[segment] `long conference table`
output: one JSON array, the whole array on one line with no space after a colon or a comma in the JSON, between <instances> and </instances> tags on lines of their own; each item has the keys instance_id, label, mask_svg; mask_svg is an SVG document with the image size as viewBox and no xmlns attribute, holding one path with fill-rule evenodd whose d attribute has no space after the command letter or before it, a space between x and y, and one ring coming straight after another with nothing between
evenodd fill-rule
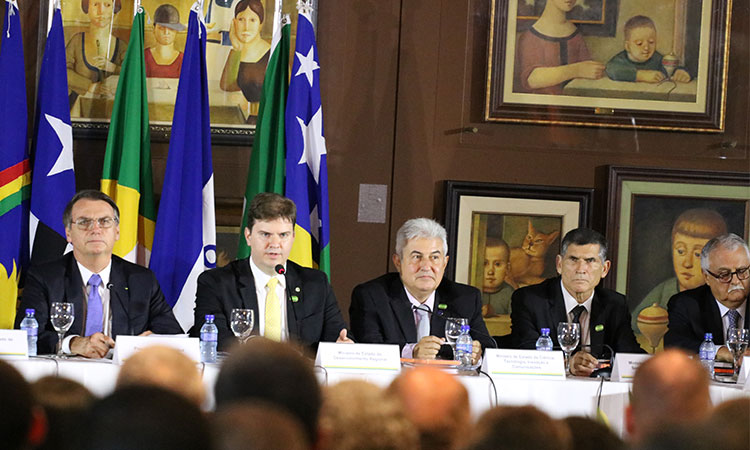
<instances>
[{"instance_id":1,"label":"long conference table","mask_svg":"<svg viewBox=\"0 0 750 450\"><path fill-rule=\"evenodd\" d=\"M599 408L606 417L612 429L621 436L625 435L624 410L628 403L631 383L623 382L601 381L597 379L570 377L565 380L542 380L495 378L491 380L485 375L456 375L468 391L473 415L477 417L486 410L497 405L534 405L555 418L561 418L573 415L595 417ZM57 359L53 357L42 356L21 360L7 360L20 371L27 380L32 382L44 376L57 376L72 379L82 384L97 396L105 396L114 390L120 366L113 364L111 360L89 360L81 358ZM332 385L347 379L358 379L368 381L380 386L387 386L398 374L365 372L355 373L316 369L321 386ZM712 382L710 390L712 402L718 404L726 400L742 396L750 396L750 392L735 385ZM214 408L213 388L220 369L220 364L199 364L207 396L203 409L210 410Z\"/></svg>"}]
</instances>

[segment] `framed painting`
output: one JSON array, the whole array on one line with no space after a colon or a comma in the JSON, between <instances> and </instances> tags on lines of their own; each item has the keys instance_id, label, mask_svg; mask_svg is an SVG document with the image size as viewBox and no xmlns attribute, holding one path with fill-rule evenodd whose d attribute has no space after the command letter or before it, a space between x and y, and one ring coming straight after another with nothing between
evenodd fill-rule
<instances>
[{"instance_id":1,"label":"framed painting","mask_svg":"<svg viewBox=\"0 0 750 450\"><path fill-rule=\"evenodd\" d=\"M656 2L648 0L492 0L485 108L485 120L489 121L537 124L714 132L723 132L729 50L731 0L721 0Z\"/></svg>"},{"instance_id":2,"label":"framed painting","mask_svg":"<svg viewBox=\"0 0 750 450\"><path fill-rule=\"evenodd\" d=\"M207 45L206 54L212 136L215 143L248 143L254 132L263 81L269 54L276 12L276 0L208 0L204 2L207 30ZM129 40L132 23L134 2L130 0L60 0L66 45L67 70L71 116L76 137L106 138L120 71ZM144 36L146 79L151 131L153 140L169 140L190 10L195 0L140 0L146 17ZM40 24L51 21L51 0L45 0L46 5L41 9L45 19ZM283 13L296 12L293 0L281 0ZM46 26L41 25L39 33L46 33Z\"/></svg>"},{"instance_id":3,"label":"framed painting","mask_svg":"<svg viewBox=\"0 0 750 450\"><path fill-rule=\"evenodd\" d=\"M611 247L610 258L613 264L612 274L604 280L613 288L627 296L634 330L644 348L658 348L662 336L656 336L651 344L645 340L637 319L645 309L654 306L666 309L669 298L680 291L697 287L703 284L700 262L700 252L704 244L712 238L729 232L737 234L747 240L750 235L750 173L745 173L611 166L608 172L608 198L607 239Z\"/></svg>"},{"instance_id":4,"label":"framed painting","mask_svg":"<svg viewBox=\"0 0 750 450\"><path fill-rule=\"evenodd\" d=\"M549 277L556 276L555 258L560 249L560 242L565 233L580 226L590 226L593 189L451 181L446 181L446 223L450 258L446 273L456 281L474 286L482 291L484 318L493 335L503 335L509 331L510 296L515 289L540 282Z\"/></svg>"}]
</instances>

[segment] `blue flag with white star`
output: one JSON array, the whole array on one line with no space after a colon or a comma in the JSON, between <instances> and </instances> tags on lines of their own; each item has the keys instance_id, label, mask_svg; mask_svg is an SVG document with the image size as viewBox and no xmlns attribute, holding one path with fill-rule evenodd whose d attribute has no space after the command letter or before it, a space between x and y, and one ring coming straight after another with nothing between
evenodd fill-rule
<instances>
[{"instance_id":1,"label":"blue flag with white star","mask_svg":"<svg viewBox=\"0 0 750 450\"><path fill-rule=\"evenodd\" d=\"M149 266L156 276L167 301L172 307L176 318L184 330L189 330L193 324L197 278L203 271L216 266L216 248L213 169L211 151L211 137L206 58L206 28L198 16L202 11L197 1L191 8L185 49L178 87L165 174L156 224L152 252Z\"/></svg>"},{"instance_id":2,"label":"blue flag with white star","mask_svg":"<svg viewBox=\"0 0 750 450\"><path fill-rule=\"evenodd\" d=\"M330 250L328 189L325 139L323 132L323 122L320 89L320 69L314 31L311 21L309 7L303 2L299 10L294 60L287 100L285 123L287 152L285 194L297 205L297 223L295 227L295 241L289 258L304 267L316 267L330 275Z\"/></svg>"},{"instance_id":3,"label":"blue flag with white star","mask_svg":"<svg viewBox=\"0 0 750 450\"><path fill-rule=\"evenodd\" d=\"M65 206L75 193L75 182L73 156L73 141L68 99L68 88L65 44L61 14L59 6L54 9L51 28L48 33L39 79L35 138L34 142L30 226L31 260L34 265L58 258L66 251L67 243L62 217Z\"/></svg>"}]
</instances>

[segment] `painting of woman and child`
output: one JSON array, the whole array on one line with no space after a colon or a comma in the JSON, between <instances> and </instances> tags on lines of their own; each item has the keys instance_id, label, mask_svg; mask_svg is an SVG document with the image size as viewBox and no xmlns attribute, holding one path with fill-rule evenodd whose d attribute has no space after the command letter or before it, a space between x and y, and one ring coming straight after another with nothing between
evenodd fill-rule
<instances>
[{"instance_id":1,"label":"painting of woman and child","mask_svg":"<svg viewBox=\"0 0 750 450\"><path fill-rule=\"evenodd\" d=\"M719 0L655 2L650 0L495 0L493 4L493 41L491 55L488 76L491 86L488 96L489 119L492 119L493 101L502 104L611 108L647 111L666 111L682 113L705 113L710 83L719 67L709 67L709 61L723 61L723 58L711 59L711 41L713 4ZM507 17L506 27L500 24Z\"/></svg>"},{"instance_id":2,"label":"painting of woman and child","mask_svg":"<svg viewBox=\"0 0 750 450\"><path fill-rule=\"evenodd\" d=\"M205 2L204 11L207 30L207 61L211 123L216 126L253 127L256 121L265 70L269 57L274 17L274 0L212 0ZM78 121L105 121L109 119L124 56L128 45L133 14L133 2L126 0L61 0L65 35L71 117ZM144 44L150 121L154 123L171 124L180 70L187 33L188 19L194 0L141 0L146 17Z\"/></svg>"}]
</instances>

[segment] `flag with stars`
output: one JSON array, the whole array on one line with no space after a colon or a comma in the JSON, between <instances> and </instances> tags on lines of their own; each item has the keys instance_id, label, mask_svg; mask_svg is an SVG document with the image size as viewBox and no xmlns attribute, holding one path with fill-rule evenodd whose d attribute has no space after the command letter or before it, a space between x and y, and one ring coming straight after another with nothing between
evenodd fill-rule
<instances>
[{"instance_id":1,"label":"flag with stars","mask_svg":"<svg viewBox=\"0 0 750 450\"><path fill-rule=\"evenodd\" d=\"M65 206L75 193L75 186L72 131L68 100L68 89L65 44L61 14L59 3L54 9L51 28L48 33L40 74L38 87L36 127L36 139L34 140L30 227L31 260L34 265L60 257L66 251L67 243L62 217Z\"/></svg>"},{"instance_id":2,"label":"flag with stars","mask_svg":"<svg viewBox=\"0 0 750 450\"><path fill-rule=\"evenodd\" d=\"M184 330L189 330L194 323L194 310L198 276L205 270L216 267L216 243L214 197L214 181L211 151L211 136L206 57L206 29L198 15L202 13L201 2L196 2L191 8L184 55L177 93L164 181L157 219L150 265L158 280L167 301L172 307L176 318Z\"/></svg>"},{"instance_id":3,"label":"flag with stars","mask_svg":"<svg viewBox=\"0 0 750 450\"><path fill-rule=\"evenodd\" d=\"M23 49L18 6L16 0L6 0L5 16L0 45L0 123L0 328L13 328L20 275L28 260L28 216L30 184L31 177L27 146L27 112Z\"/></svg>"},{"instance_id":4,"label":"flag with stars","mask_svg":"<svg viewBox=\"0 0 750 450\"><path fill-rule=\"evenodd\" d=\"M322 108L320 90L320 69L310 8L305 2L300 2L294 60L288 95L285 120L287 153L286 160L286 196L294 201L297 207L297 223L295 227L295 240L289 258L304 267L316 267L330 275L330 257L328 192L325 138L323 132Z\"/></svg>"}]
</instances>

